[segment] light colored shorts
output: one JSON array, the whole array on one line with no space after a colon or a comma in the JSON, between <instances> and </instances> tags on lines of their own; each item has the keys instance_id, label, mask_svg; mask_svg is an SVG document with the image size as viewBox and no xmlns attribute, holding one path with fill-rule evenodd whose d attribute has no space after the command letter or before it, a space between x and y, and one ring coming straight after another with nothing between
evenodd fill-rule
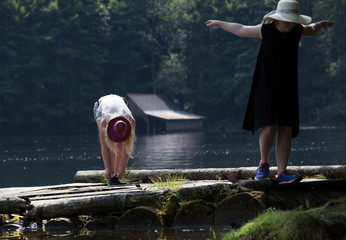
<instances>
[{"instance_id":1,"label":"light colored shorts","mask_svg":"<svg viewBox=\"0 0 346 240\"><path fill-rule=\"evenodd\" d=\"M97 100L94 104L94 110L93 108L94 112L94 118L97 122L97 120L101 120L102 118L102 114L100 110L99 112L99 108L98 110L99 106L98 102Z\"/></svg>"}]
</instances>

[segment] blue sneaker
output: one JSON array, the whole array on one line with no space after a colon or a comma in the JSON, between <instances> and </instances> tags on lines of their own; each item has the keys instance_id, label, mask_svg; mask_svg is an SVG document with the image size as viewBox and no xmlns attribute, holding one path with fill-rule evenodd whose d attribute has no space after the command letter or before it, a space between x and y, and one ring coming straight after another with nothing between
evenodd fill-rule
<instances>
[{"instance_id":1,"label":"blue sneaker","mask_svg":"<svg viewBox=\"0 0 346 240\"><path fill-rule=\"evenodd\" d=\"M275 176L279 184L288 183L297 183L301 181L302 179L302 178L299 174L295 175L292 175L288 174L286 170L284 171L283 171L277 175Z\"/></svg>"},{"instance_id":2,"label":"blue sneaker","mask_svg":"<svg viewBox=\"0 0 346 240\"><path fill-rule=\"evenodd\" d=\"M258 168L257 173L255 177L256 180L258 180L266 178L268 176L270 164L269 162L263 162L261 161Z\"/></svg>"}]
</instances>

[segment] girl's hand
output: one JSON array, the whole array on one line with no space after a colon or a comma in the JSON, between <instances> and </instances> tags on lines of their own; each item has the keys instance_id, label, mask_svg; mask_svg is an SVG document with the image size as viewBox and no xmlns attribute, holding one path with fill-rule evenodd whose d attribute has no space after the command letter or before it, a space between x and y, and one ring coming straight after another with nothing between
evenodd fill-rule
<instances>
[{"instance_id":1,"label":"girl's hand","mask_svg":"<svg viewBox=\"0 0 346 240\"><path fill-rule=\"evenodd\" d=\"M118 176L116 176L120 179L125 178L126 174L126 169L121 168L118 172Z\"/></svg>"},{"instance_id":2,"label":"girl's hand","mask_svg":"<svg viewBox=\"0 0 346 240\"><path fill-rule=\"evenodd\" d=\"M207 27L212 27L214 29L221 28L220 23L220 21L216 20L209 20L205 22L205 23Z\"/></svg>"},{"instance_id":3,"label":"girl's hand","mask_svg":"<svg viewBox=\"0 0 346 240\"><path fill-rule=\"evenodd\" d=\"M111 171L109 169L105 169L104 175L105 179L110 180L111 178Z\"/></svg>"}]
</instances>

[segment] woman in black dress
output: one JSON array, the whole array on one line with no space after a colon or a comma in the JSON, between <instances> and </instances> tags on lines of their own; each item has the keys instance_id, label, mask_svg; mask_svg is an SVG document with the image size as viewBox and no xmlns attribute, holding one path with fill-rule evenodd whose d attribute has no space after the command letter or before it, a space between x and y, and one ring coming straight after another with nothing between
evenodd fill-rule
<instances>
[{"instance_id":1,"label":"woman in black dress","mask_svg":"<svg viewBox=\"0 0 346 240\"><path fill-rule=\"evenodd\" d=\"M276 177L279 183L298 182L301 180L301 175L289 175L286 170L291 146L291 138L297 136L299 132L298 84L298 47L301 36L313 36L322 28L327 29L335 24L330 21L322 21L310 24L311 18L300 14L298 1L292 0L280 0L277 6L277 9L264 16L264 22L255 26L248 26L236 23L214 20L208 20L205 24L209 27L223 29L240 37L249 37L262 39L261 45L258 55L250 94L243 125L244 129L254 132L261 128L261 132L259 138L259 143L261 155L261 159L255 179L262 179L267 177L269 172L269 161L270 153L274 143L275 137L277 133L276 149L277 173Z\"/></svg>"}]
</instances>

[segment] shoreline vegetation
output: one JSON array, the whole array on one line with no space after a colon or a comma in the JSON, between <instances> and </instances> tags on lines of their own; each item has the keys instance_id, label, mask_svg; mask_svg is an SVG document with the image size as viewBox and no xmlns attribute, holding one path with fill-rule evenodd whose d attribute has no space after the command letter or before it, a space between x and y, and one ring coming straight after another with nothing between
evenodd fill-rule
<instances>
[{"instance_id":1,"label":"shoreline vegetation","mask_svg":"<svg viewBox=\"0 0 346 240\"><path fill-rule=\"evenodd\" d=\"M267 209L265 213L261 214L254 219L249 221L239 229L230 231L232 232L223 236L223 240L242 240L253 239L270 240L274 239L289 240L316 240L320 239L329 240L345 239L346 231L345 232L346 222L346 197L342 197L338 199L329 201L322 206L310 209L297 208L292 210L287 210L285 211L271 208Z\"/></svg>"},{"instance_id":2,"label":"shoreline vegetation","mask_svg":"<svg viewBox=\"0 0 346 240\"><path fill-rule=\"evenodd\" d=\"M204 23L208 19L213 18L253 25L261 23L263 16L276 7L277 1L250 0L188 1L168 0L164 1L138 0L119 1L111 0L96 1L92 0L56 1L49 0L33 1L15 1L5 0L0 2L0 11L2 18L0 25L2 31L0 57L5 60L0 66L0 136L10 136L24 134L85 134L95 127L91 110L93 104L99 96L112 92L125 97L127 93L153 93L165 96L188 112L206 117L206 124L220 131L240 128L250 90L254 67L260 41L256 39L241 39L231 34L221 31L207 28ZM329 19L335 22L333 29L321 31L313 38L302 38L299 48L299 64L300 118L301 124L346 126L345 84L345 14L340 14L340 9L345 9L346 5L345 1L326 0L322 1L299 0L301 10L315 21Z\"/></svg>"},{"instance_id":3,"label":"shoreline vegetation","mask_svg":"<svg viewBox=\"0 0 346 240\"><path fill-rule=\"evenodd\" d=\"M55 186L18 188L2 188L0 196L0 212L1 216L0 235L4 233L13 219L22 224L22 231L32 231L29 226L36 226L36 231L53 231L64 229L87 229L91 231L106 229L122 230L137 229L201 229L231 229L229 234L216 234L215 239L309 239L342 239L345 233L346 219L346 166L313 166L289 167L288 171L299 172L304 178L300 184L286 184L278 185L271 175L269 179L258 181L252 180L249 176L253 176L257 168L161 170L128 170L127 175L128 184L111 187L102 182L102 171L80 171L76 173L75 183Z\"/></svg>"}]
</instances>

